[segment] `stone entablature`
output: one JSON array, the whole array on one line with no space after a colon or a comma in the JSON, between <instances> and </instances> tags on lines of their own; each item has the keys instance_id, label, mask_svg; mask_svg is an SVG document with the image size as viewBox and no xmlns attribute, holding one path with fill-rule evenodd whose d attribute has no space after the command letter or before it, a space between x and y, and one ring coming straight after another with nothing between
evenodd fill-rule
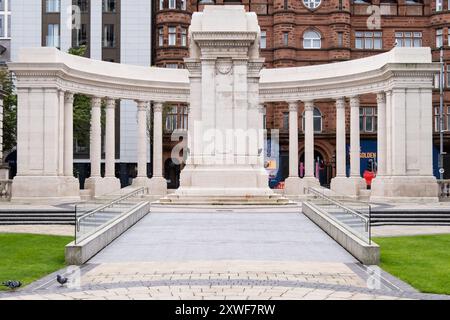
<instances>
[{"instance_id":1,"label":"stone entablature","mask_svg":"<svg viewBox=\"0 0 450 320\"><path fill-rule=\"evenodd\" d=\"M412 89L417 88L429 90L433 88L433 77L439 70L439 65L432 62L430 48L401 48L397 47L386 53L360 59L336 63L313 66L270 69L261 70L260 93L260 99L264 102L271 102L288 101L293 99L304 100L331 99L341 96L359 95L389 90L396 88L405 88Z\"/></svg>"},{"instance_id":2,"label":"stone entablature","mask_svg":"<svg viewBox=\"0 0 450 320\"><path fill-rule=\"evenodd\" d=\"M134 66L87 59L61 52L55 48L26 48L21 50L18 62L8 63L9 68L13 71L18 79L17 88L55 88L65 91L95 96L132 100L156 101L189 102L189 82L187 70Z\"/></svg>"}]
</instances>

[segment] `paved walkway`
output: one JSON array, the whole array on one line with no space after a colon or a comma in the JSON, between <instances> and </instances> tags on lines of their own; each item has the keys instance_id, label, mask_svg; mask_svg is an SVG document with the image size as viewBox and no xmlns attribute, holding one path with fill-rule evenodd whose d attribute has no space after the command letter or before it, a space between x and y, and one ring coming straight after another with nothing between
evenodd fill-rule
<instances>
[{"instance_id":1,"label":"paved walkway","mask_svg":"<svg viewBox=\"0 0 450 320\"><path fill-rule=\"evenodd\" d=\"M364 267L302 214L295 213L183 213L157 213L149 215L78 270L62 270L71 280L69 287L61 287L55 282L56 274L51 275L15 293L0 293L0 299L140 299L203 299L207 300L226 299L238 300L301 299L439 299L448 297L433 295L423 295L376 267Z\"/></svg>"},{"instance_id":2,"label":"paved walkway","mask_svg":"<svg viewBox=\"0 0 450 320\"><path fill-rule=\"evenodd\" d=\"M196 261L229 260L288 261L347 262L357 262L354 258L306 217L300 214L291 213L155 213L147 216L131 230L118 239L89 262L94 263L168 261Z\"/></svg>"}]
</instances>

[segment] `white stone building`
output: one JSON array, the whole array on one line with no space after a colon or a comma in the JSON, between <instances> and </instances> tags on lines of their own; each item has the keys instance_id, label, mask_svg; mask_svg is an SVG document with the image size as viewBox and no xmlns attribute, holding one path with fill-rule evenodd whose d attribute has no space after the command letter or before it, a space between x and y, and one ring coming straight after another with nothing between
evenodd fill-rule
<instances>
[{"instance_id":1,"label":"white stone building","mask_svg":"<svg viewBox=\"0 0 450 320\"><path fill-rule=\"evenodd\" d=\"M30 47L56 47L65 53L71 48L86 45L87 49L86 56L92 59L122 63L130 65L151 66L151 1L129 0L15 0L10 3L13 17L11 28L12 39L11 46L11 61L17 61L20 49ZM120 105L120 127L120 134L115 135L120 138L120 152L116 152L116 164L121 164L120 168L126 171L137 163L137 110L135 101L121 100ZM85 156L75 157L75 163L88 163L87 147ZM150 162L150 152L148 152L148 162ZM150 142L147 149L150 150Z\"/></svg>"}]
</instances>

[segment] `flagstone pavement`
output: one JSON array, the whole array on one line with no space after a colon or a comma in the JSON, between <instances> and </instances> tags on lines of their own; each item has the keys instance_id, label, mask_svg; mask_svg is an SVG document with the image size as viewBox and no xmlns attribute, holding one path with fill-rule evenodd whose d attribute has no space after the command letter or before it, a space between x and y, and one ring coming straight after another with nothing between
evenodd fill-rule
<instances>
[{"instance_id":1,"label":"flagstone pavement","mask_svg":"<svg viewBox=\"0 0 450 320\"><path fill-rule=\"evenodd\" d=\"M154 213L150 214L87 263L80 268L70 267L48 276L16 292L0 292L0 299L55 300L75 299L80 300L160 299L179 300L239 300L312 299L316 300L363 299L449 299L449 296L422 294L375 266L362 266L348 253L302 214L275 212L271 213L228 213ZM56 273L63 274L69 278L69 283L62 287L56 281Z\"/></svg>"}]
</instances>

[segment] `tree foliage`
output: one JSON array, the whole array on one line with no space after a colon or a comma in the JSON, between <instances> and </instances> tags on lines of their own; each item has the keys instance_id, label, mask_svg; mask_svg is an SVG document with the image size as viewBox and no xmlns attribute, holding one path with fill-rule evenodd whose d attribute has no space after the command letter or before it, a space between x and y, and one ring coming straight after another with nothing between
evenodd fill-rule
<instances>
[{"instance_id":1,"label":"tree foliage","mask_svg":"<svg viewBox=\"0 0 450 320\"><path fill-rule=\"evenodd\" d=\"M3 151L5 155L12 150L16 145L17 123L17 96L14 92L14 84L12 80L12 76L10 72L6 69L0 69L0 83L2 87L4 95L3 100Z\"/></svg>"}]
</instances>

